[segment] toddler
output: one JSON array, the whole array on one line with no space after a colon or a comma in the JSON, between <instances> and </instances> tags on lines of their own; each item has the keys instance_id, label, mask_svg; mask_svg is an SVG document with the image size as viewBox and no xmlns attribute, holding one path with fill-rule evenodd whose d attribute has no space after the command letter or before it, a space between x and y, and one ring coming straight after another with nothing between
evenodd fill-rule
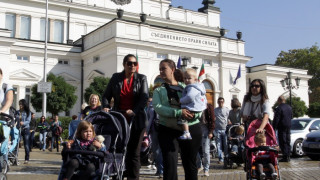
<instances>
[{"instance_id":1,"label":"toddler","mask_svg":"<svg viewBox=\"0 0 320 180\"><path fill-rule=\"evenodd\" d=\"M239 149L240 148L241 148L240 152L242 152L242 149L244 149L243 143L242 143L244 139L243 132L244 134L244 127L240 125L235 128L235 133L229 137L229 140L231 140L232 144L231 154L234 155L238 155Z\"/></svg>"},{"instance_id":2,"label":"toddler","mask_svg":"<svg viewBox=\"0 0 320 180\"><path fill-rule=\"evenodd\" d=\"M271 162L270 156L270 152L266 151L257 151L255 154L256 158L254 163L256 166L260 175L260 180L263 179L265 179L266 175L263 171L263 166L265 165L270 169L271 173L272 179L277 179L278 175L275 171L274 165ZM257 147L262 146L267 146L266 143L266 137L264 133L257 133L254 138L254 141Z\"/></svg>"},{"instance_id":3,"label":"toddler","mask_svg":"<svg viewBox=\"0 0 320 180\"><path fill-rule=\"evenodd\" d=\"M206 91L204 86L203 84L198 82L196 70L191 68L188 68L184 73L184 82L187 86L185 88L182 93L182 97L180 99L181 107L182 109L186 109L191 112L201 112L206 109L207 100L205 94L206 96ZM178 118L178 124L181 125L184 132L179 138L180 139L185 140L192 139L190 132L189 133L188 121L184 119L180 118L179 120Z\"/></svg>"},{"instance_id":4,"label":"toddler","mask_svg":"<svg viewBox=\"0 0 320 180\"><path fill-rule=\"evenodd\" d=\"M90 122L86 121L81 121L78 126L77 128L76 135L75 134L76 139L74 141L72 140L67 143L67 148L75 150L89 150L93 151L95 150L102 151L106 151L106 149L103 143L104 137L100 136L95 137L95 133L93 125ZM67 163L67 169L65 174L64 175L63 180L67 180L71 178L75 171L76 170L80 168L84 171L79 175L80 179L90 179L95 176L95 169L96 169L95 165L97 161L97 158L93 156L88 155L86 156L82 156L79 154L75 154L77 155L72 156L70 161L68 162Z\"/></svg>"}]
</instances>

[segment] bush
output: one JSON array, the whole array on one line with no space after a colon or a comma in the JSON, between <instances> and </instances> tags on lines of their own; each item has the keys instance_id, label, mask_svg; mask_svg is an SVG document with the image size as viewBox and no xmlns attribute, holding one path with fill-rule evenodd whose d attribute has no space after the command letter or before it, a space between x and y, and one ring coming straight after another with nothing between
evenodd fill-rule
<instances>
[{"instance_id":1,"label":"bush","mask_svg":"<svg viewBox=\"0 0 320 180\"><path fill-rule=\"evenodd\" d=\"M66 140L68 137L68 131L69 123L71 122L72 118L70 117L59 117L59 121L61 121L62 129L63 127L63 132L61 136L63 140Z\"/></svg>"},{"instance_id":2,"label":"bush","mask_svg":"<svg viewBox=\"0 0 320 180\"><path fill-rule=\"evenodd\" d=\"M307 112L307 108L304 101L301 100L300 97L292 97L292 107L293 117L300 117L304 116ZM275 110L275 108L279 105L278 102L275 102L275 103L272 107L273 110ZM286 104L289 104L290 106L290 100L289 96L286 100Z\"/></svg>"},{"instance_id":3,"label":"bush","mask_svg":"<svg viewBox=\"0 0 320 180\"><path fill-rule=\"evenodd\" d=\"M310 104L308 109L307 114L309 117L320 117L320 104L319 102L315 102Z\"/></svg>"}]
</instances>

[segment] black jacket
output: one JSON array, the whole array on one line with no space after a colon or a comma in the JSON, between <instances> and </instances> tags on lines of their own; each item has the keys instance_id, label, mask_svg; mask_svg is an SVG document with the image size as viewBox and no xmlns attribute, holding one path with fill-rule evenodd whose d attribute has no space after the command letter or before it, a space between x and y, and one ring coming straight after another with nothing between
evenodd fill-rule
<instances>
[{"instance_id":1,"label":"black jacket","mask_svg":"<svg viewBox=\"0 0 320 180\"><path fill-rule=\"evenodd\" d=\"M273 128L276 129L280 130L289 128L290 130L291 126L292 113L292 109L288 104L282 103L275 109L275 110L273 122Z\"/></svg>"},{"instance_id":2,"label":"black jacket","mask_svg":"<svg viewBox=\"0 0 320 180\"><path fill-rule=\"evenodd\" d=\"M138 130L141 130L147 126L147 116L145 110L144 110L146 106L148 99L148 90L147 77L144 75L138 73L134 73L133 86L133 92L134 100L133 109L132 109L136 116L135 117L134 122L132 127L133 127ZM108 85L103 95L102 100L102 107L105 108L110 108L109 104L112 98L114 98L114 103L113 110L117 111L119 110L120 98L120 94L125 76L125 72L123 71L119 73L114 73L108 84Z\"/></svg>"}]
</instances>

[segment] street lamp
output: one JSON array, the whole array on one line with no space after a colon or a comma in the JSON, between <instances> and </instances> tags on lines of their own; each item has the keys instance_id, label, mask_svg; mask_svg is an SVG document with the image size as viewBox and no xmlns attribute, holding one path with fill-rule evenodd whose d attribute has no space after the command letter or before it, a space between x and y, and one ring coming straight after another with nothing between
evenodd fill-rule
<instances>
[{"instance_id":1,"label":"street lamp","mask_svg":"<svg viewBox=\"0 0 320 180\"><path fill-rule=\"evenodd\" d=\"M187 66L188 60L188 58L184 57L183 56L182 61L181 70L184 71L185 71Z\"/></svg>"},{"instance_id":2,"label":"street lamp","mask_svg":"<svg viewBox=\"0 0 320 180\"><path fill-rule=\"evenodd\" d=\"M287 77L281 80L280 82L282 86L284 89L285 90L289 89L287 90L289 90L290 102L290 106L292 106L292 89L298 89L300 84L300 80L302 80L298 77L295 79L296 85L295 87L292 83L292 72L287 72Z\"/></svg>"}]
</instances>

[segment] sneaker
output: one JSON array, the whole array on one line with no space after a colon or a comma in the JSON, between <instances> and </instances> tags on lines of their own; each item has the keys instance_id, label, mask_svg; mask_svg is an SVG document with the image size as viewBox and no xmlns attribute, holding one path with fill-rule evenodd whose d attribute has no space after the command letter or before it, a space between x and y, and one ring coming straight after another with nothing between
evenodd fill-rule
<instances>
[{"instance_id":1,"label":"sneaker","mask_svg":"<svg viewBox=\"0 0 320 180\"><path fill-rule=\"evenodd\" d=\"M185 131L183 134L184 135L182 135L178 138L181 140L191 140L192 138L190 132Z\"/></svg>"},{"instance_id":2,"label":"sneaker","mask_svg":"<svg viewBox=\"0 0 320 180\"><path fill-rule=\"evenodd\" d=\"M41 151L45 151L45 149L44 149Z\"/></svg>"},{"instance_id":3,"label":"sneaker","mask_svg":"<svg viewBox=\"0 0 320 180\"><path fill-rule=\"evenodd\" d=\"M28 163L27 159L24 163L24 164L28 164Z\"/></svg>"},{"instance_id":4,"label":"sneaker","mask_svg":"<svg viewBox=\"0 0 320 180\"><path fill-rule=\"evenodd\" d=\"M201 168L198 168L198 175L203 169L203 167L199 167Z\"/></svg>"},{"instance_id":5,"label":"sneaker","mask_svg":"<svg viewBox=\"0 0 320 180\"><path fill-rule=\"evenodd\" d=\"M272 173L271 177L272 177L273 180L276 180L278 178L278 174L276 173Z\"/></svg>"},{"instance_id":6,"label":"sneaker","mask_svg":"<svg viewBox=\"0 0 320 180\"><path fill-rule=\"evenodd\" d=\"M266 179L264 178L266 177L265 173L261 173L260 176L260 180Z\"/></svg>"},{"instance_id":7,"label":"sneaker","mask_svg":"<svg viewBox=\"0 0 320 180\"><path fill-rule=\"evenodd\" d=\"M157 170L156 166L154 164L153 166L152 164L151 169L156 170Z\"/></svg>"},{"instance_id":8,"label":"sneaker","mask_svg":"<svg viewBox=\"0 0 320 180\"><path fill-rule=\"evenodd\" d=\"M148 169L152 169L152 165L148 165L147 167Z\"/></svg>"},{"instance_id":9,"label":"sneaker","mask_svg":"<svg viewBox=\"0 0 320 180\"><path fill-rule=\"evenodd\" d=\"M218 164L222 164L224 162L220 160L219 159Z\"/></svg>"},{"instance_id":10,"label":"sneaker","mask_svg":"<svg viewBox=\"0 0 320 180\"><path fill-rule=\"evenodd\" d=\"M47 150L51 151L49 152L52 152L52 149L51 148Z\"/></svg>"},{"instance_id":11,"label":"sneaker","mask_svg":"<svg viewBox=\"0 0 320 180\"><path fill-rule=\"evenodd\" d=\"M204 172L204 176L209 177L209 173L210 172L206 171Z\"/></svg>"}]
</instances>

